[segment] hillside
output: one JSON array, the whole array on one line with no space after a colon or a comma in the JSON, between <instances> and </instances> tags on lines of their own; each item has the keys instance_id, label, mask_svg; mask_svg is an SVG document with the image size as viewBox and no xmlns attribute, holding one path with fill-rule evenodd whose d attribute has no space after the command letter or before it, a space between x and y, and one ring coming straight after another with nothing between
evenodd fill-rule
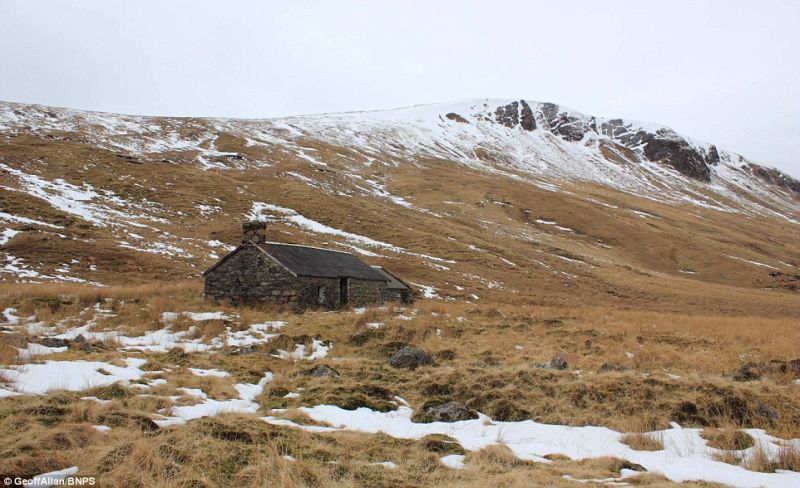
<instances>
[{"instance_id":1,"label":"hillside","mask_svg":"<svg viewBox=\"0 0 800 488\"><path fill-rule=\"evenodd\" d=\"M67 281L115 284L194 278L239 241L239 223L246 218L269 219L272 239L350 250L405 276L428 295L448 299L484 299L535 304L612 303L685 311L699 294L709 299L702 306L717 311L752 305L770 314L796 309L800 255L800 182L785 174L659 125L588 116L553 104L488 99L378 111L255 120L136 117L8 103L0 104L0 189L3 266L0 276L7 281Z\"/></svg>"},{"instance_id":2,"label":"hillside","mask_svg":"<svg viewBox=\"0 0 800 488\"><path fill-rule=\"evenodd\" d=\"M656 124L589 116L551 103L486 99L377 111L253 120L127 116L0 102L0 477L94 478L98 487L458 487L601 486L781 488L800 484L800 182L780 171ZM235 305L203 298L201 273L240 243L243 220L264 220L270 240L345 250L395 273L415 287L415 304L299 313L275 303Z\"/></svg>"}]
</instances>

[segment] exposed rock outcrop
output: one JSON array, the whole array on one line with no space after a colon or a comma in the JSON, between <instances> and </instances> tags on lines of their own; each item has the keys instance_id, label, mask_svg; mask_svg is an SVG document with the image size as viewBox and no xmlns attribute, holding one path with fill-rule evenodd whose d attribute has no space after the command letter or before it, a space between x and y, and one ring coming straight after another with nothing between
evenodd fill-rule
<instances>
[{"instance_id":1,"label":"exposed rock outcrop","mask_svg":"<svg viewBox=\"0 0 800 488\"><path fill-rule=\"evenodd\" d=\"M513 128L517 126L519 122L519 103L515 101L511 103L500 107L495 110L495 121L498 123L510 128Z\"/></svg>"},{"instance_id":2,"label":"exposed rock outcrop","mask_svg":"<svg viewBox=\"0 0 800 488\"><path fill-rule=\"evenodd\" d=\"M644 154L648 160L671 166L683 175L703 181L710 181L710 169L705 161L705 157L685 140L673 132L662 129L653 134L646 133L643 138L645 143Z\"/></svg>"},{"instance_id":3,"label":"exposed rock outcrop","mask_svg":"<svg viewBox=\"0 0 800 488\"><path fill-rule=\"evenodd\" d=\"M800 196L800 181L797 180L776 169L764 167L754 163L750 163L747 167L749 168L753 175L770 184L790 190Z\"/></svg>"},{"instance_id":4,"label":"exposed rock outcrop","mask_svg":"<svg viewBox=\"0 0 800 488\"><path fill-rule=\"evenodd\" d=\"M557 135L570 142L574 142L582 140L585 134L591 130L596 131L596 125L593 117L589 119L585 119L572 114L566 111L560 111L558 105L551 103L545 103L541 105L542 115L549 131Z\"/></svg>"},{"instance_id":5,"label":"exposed rock outcrop","mask_svg":"<svg viewBox=\"0 0 800 488\"><path fill-rule=\"evenodd\" d=\"M529 104L524 100L519 101L521 105L520 118L520 124L523 129L527 131L532 131L536 128L536 124L534 115L532 110Z\"/></svg>"}]
</instances>

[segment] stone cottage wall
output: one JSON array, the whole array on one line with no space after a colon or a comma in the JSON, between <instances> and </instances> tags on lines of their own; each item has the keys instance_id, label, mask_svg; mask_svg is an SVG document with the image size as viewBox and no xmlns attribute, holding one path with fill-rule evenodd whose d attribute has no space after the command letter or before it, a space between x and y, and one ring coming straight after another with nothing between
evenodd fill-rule
<instances>
[{"instance_id":1,"label":"stone cottage wall","mask_svg":"<svg viewBox=\"0 0 800 488\"><path fill-rule=\"evenodd\" d=\"M393 289L388 289L388 287L384 293L384 302L394 302L401 303L402 299L401 290Z\"/></svg>"},{"instance_id":2,"label":"stone cottage wall","mask_svg":"<svg viewBox=\"0 0 800 488\"><path fill-rule=\"evenodd\" d=\"M338 278L306 277L298 277L299 285L299 292L296 302L300 309L310 309L320 307L332 309L338 308L340 305L339 301L340 295Z\"/></svg>"},{"instance_id":3,"label":"stone cottage wall","mask_svg":"<svg viewBox=\"0 0 800 488\"><path fill-rule=\"evenodd\" d=\"M296 301L301 287L297 279L282 266L253 246L248 246L236 253L216 268L205 275L204 295L209 298L230 300L235 303L252 302L270 299L283 303Z\"/></svg>"},{"instance_id":4,"label":"stone cottage wall","mask_svg":"<svg viewBox=\"0 0 800 488\"><path fill-rule=\"evenodd\" d=\"M349 294L348 299L348 304L356 307L360 307L372 304L383 304L387 284L383 281L377 281L349 278L348 290Z\"/></svg>"},{"instance_id":5,"label":"stone cottage wall","mask_svg":"<svg viewBox=\"0 0 800 488\"><path fill-rule=\"evenodd\" d=\"M307 309L320 308L335 309L341 307L339 278L304 277L295 277L281 265L253 245L247 245L205 275L204 294L207 298L229 300L234 303L248 303L271 300L280 303L291 303L298 311ZM356 307L383 303L386 292L386 282L349 278L348 287L348 304Z\"/></svg>"}]
</instances>

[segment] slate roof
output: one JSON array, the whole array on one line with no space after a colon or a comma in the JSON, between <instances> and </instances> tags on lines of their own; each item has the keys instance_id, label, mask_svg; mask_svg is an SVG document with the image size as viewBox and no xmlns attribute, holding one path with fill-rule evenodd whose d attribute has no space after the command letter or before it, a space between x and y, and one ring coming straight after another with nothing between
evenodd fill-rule
<instances>
[{"instance_id":1,"label":"slate roof","mask_svg":"<svg viewBox=\"0 0 800 488\"><path fill-rule=\"evenodd\" d=\"M346 277L378 281L388 281L385 276L353 255L348 253L319 248L287 244L273 243L261 243L259 247L292 272L298 276L329 277L335 278Z\"/></svg>"},{"instance_id":2,"label":"slate roof","mask_svg":"<svg viewBox=\"0 0 800 488\"><path fill-rule=\"evenodd\" d=\"M406 290L410 288L407 285L396 277L388 272L380 266L372 266L372 268L383 276L388 282L387 289L393 289Z\"/></svg>"}]
</instances>

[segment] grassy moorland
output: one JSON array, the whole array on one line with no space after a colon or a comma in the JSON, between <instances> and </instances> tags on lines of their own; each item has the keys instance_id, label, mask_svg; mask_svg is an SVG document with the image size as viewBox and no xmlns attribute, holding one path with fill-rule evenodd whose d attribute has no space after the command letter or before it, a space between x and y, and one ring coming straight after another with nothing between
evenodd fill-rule
<instances>
[{"instance_id":1,"label":"grassy moorland","mask_svg":"<svg viewBox=\"0 0 800 488\"><path fill-rule=\"evenodd\" d=\"M133 338L164 328L163 312L222 311L229 318L197 322L181 317L167 327L174 331L192 330L190 338L209 345L227 330L247 330L250 325L279 320L287 322L272 339L247 349L226 345L210 351L188 352L176 347L165 352L124 350L118 339L90 340L89 348L73 342L63 351L39 357L19 358L16 349L38 339L11 325L1 337L3 364L49 361L99 361L119 366L132 357L146 360L147 378L75 392L55 389L44 395L25 395L0 399L0 436L3 440L0 472L31 476L75 465L107 486L216 486L232 483L247 486L317 486L475 486L491 482L504 486L573 485L564 475L582 479L616 478L631 463L614 457L575 460L554 453L549 464L518 460L502 440L472 453L445 436L429 436L418 440L342 431L316 434L264 422L259 418L273 414L303 425L321 425L296 407L325 404L384 411L396 409L395 396L402 397L415 410L415 420L425 423L425 406L455 400L498 421L535 420L544 424L605 426L626 434L621 441L638 451L664 448L655 431L669 428L669 421L703 429L701 435L720 451L718 459L754 470L800 469L797 452L788 446L777 459L752 454L744 461L738 453L754 444L742 429L760 428L779 438L800 438L800 398L794 369L763 368L751 382L735 376L746 363L764 365L773 360L792 360L800 332L794 318L758 318L618 310L608 307L565 308L420 301L412 308L296 314L279 307L234 307L202 301L197 282L175 284L97 289L78 285L5 285L0 306L47 329L50 334L93 320L92 332L117 331ZM198 388L217 401L237 398L236 383L254 383L267 370L274 376L256 398L257 413L224 413L162 428L151 421L168 415L171 408L203 402L180 388ZM412 370L391 368L386 360L404 343L429 351L435 363ZM316 340L333 344L327 357L314 360L281 358L279 352ZM672 484L655 473L643 473L627 481L649 487ZM451 470L438 460L448 454L466 454L464 470ZM335 369L337 377L314 377L309 371L320 363ZM540 367L558 354L567 360L564 370ZM196 376L188 368L217 369L231 376ZM106 432L94 429L97 424L112 428ZM397 465L393 470L380 464L389 461Z\"/></svg>"}]
</instances>

